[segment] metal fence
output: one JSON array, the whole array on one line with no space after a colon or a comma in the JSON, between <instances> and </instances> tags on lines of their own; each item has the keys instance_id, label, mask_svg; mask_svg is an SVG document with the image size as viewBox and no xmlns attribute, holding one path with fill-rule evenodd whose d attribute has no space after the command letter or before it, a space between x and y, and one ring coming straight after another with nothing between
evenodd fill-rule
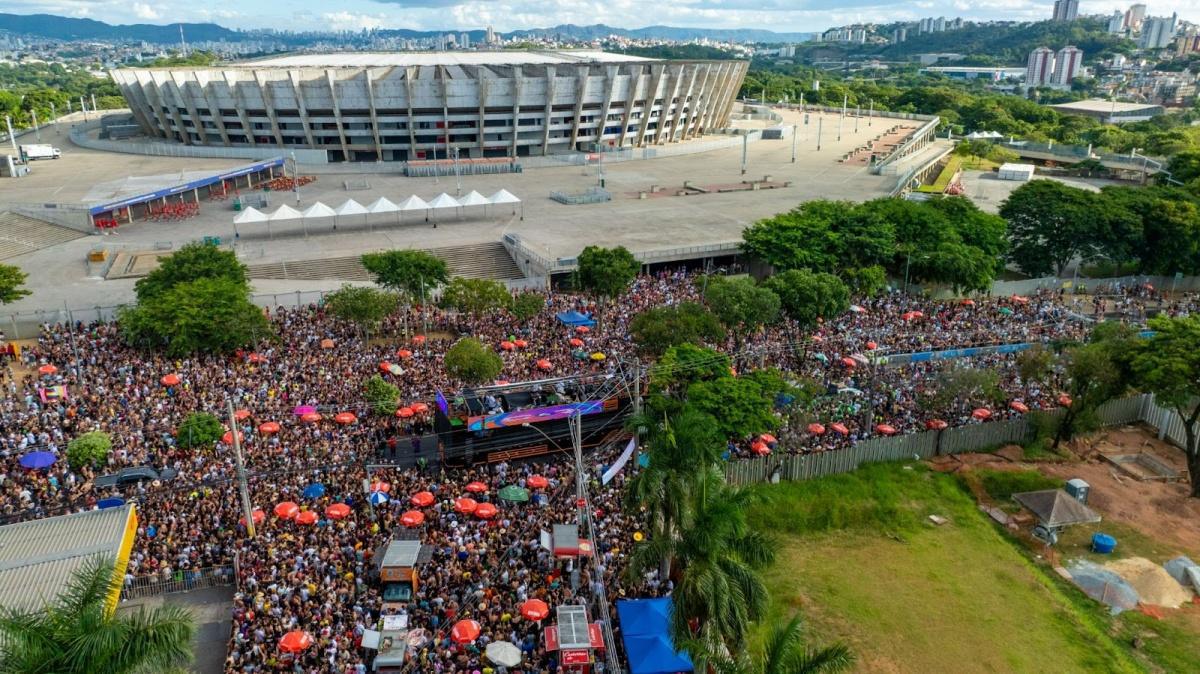
<instances>
[{"instance_id":1,"label":"metal fence","mask_svg":"<svg viewBox=\"0 0 1200 674\"><path fill-rule=\"evenodd\" d=\"M1136 275L1130 276L1103 278L1098 279L1078 278L1045 277L1015 281L995 281L990 292L993 296L1019 295L1030 294L1042 289L1064 289L1098 290L1102 292L1114 292L1117 288L1133 287L1149 284L1160 290L1177 291L1193 291L1200 290L1200 276L1179 276Z\"/></svg>"},{"instance_id":2,"label":"metal fence","mask_svg":"<svg viewBox=\"0 0 1200 674\"><path fill-rule=\"evenodd\" d=\"M593 187L583 192L575 193L570 193L555 191L550 191L550 199L560 203L569 205L592 204L611 201L612 197L612 193L600 187Z\"/></svg>"},{"instance_id":3,"label":"metal fence","mask_svg":"<svg viewBox=\"0 0 1200 674\"><path fill-rule=\"evenodd\" d=\"M236 575L234 566L230 565L189 570L176 571L171 578L166 580L156 576L137 577L123 586L120 597L121 601L214 587L230 587L236 584Z\"/></svg>"},{"instance_id":4,"label":"metal fence","mask_svg":"<svg viewBox=\"0 0 1200 674\"><path fill-rule=\"evenodd\" d=\"M873 437L858 443L848 449L801 455L767 456L727 463L725 468L726 480L732 484L751 484L770 480L777 471L781 480L804 480L853 471L865 463L914 459L928 459L934 456L979 451L1030 440L1035 432L1034 419L1036 415L1059 416L1062 410L1035 413L1009 420L889 437ZM1176 413L1155 405L1152 395L1139 395L1106 403L1097 411L1102 426L1122 425L1141 421L1160 429L1160 436L1180 446L1184 438L1183 422Z\"/></svg>"},{"instance_id":5,"label":"metal fence","mask_svg":"<svg viewBox=\"0 0 1200 674\"><path fill-rule=\"evenodd\" d=\"M260 160L276 158L285 151L303 165L324 165L328 163L328 153L324 150L279 148L275 146L267 147L229 147L198 145L186 145L154 140L131 139L127 141L105 140L90 137L88 133L101 127L101 119L94 119L72 126L69 135L71 142L79 146L91 149L120 153L154 156L200 158L218 158Z\"/></svg>"}]
</instances>

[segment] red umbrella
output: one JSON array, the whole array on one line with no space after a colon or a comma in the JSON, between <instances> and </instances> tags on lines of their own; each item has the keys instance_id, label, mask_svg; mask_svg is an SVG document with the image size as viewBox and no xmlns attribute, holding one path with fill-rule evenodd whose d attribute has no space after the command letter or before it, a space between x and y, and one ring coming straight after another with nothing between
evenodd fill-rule
<instances>
[{"instance_id":1,"label":"red umbrella","mask_svg":"<svg viewBox=\"0 0 1200 674\"><path fill-rule=\"evenodd\" d=\"M260 509L257 508L253 509L251 514L252 520L255 525L261 524L265 518L265 513ZM246 521L244 517L239 519L239 523L244 526L246 525Z\"/></svg>"},{"instance_id":2,"label":"red umbrella","mask_svg":"<svg viewBox=\"0 0 1200 674\"><path fill-rule=\"evenodd\" d=\"M900 316L903 321L912 321L915 317L914 312L905 312Z\"/></svg>"},{"instance_id":3,"label":"red umbrella","mask_svg":"<svg viewBox=\"0 0 1200 674\"><path fill-rule=\"evenodd\" d=\"M526 481L527 486L533 489L543 489L548 487L549 483L548 479L540 475L534 475L529 477Z\"/></svg>"},{"instance_id":4,"label":"red umbrella","mask_svg":"<svg viewBox=\"0 0 1200 674\"><path fill-rule=\"evenodd\" d=\"M1012 401L1009 405L1010 409L1021 414L1029 413L1029 407L1023 403L1019 401Z\"/></svg>"},{"instance_id":5,"label":"red umbrella","mask_svg":"<svg viewBox=\"0 0 1200 674\"><path fill-rule=\"evenodd\" d=\"M751 451L756 454L761 456L770 454L770 448L764 443L760 441L756 441L751 444Z\"/></svg>"},{"instance_id":6,"label":"red umbrella","mask_svg":"<svg viewBox=\"0 0 1200 674\"><path fill-rule=\"evenodd\" d=\"M163 376L160 380L161 384L165 386L170 387L175 386L179 384L181 380L179 376L175 374L168 374Z\"/></svg>"},{"instance_id":7,"label":"red umbrella","mask_svg":"<svg viewBox=\"0 0 1200 674\"><path fill-rule=\"evenodd\" d=\"M258 364L264 363L267 361L266 357L258 353L252 353L248 355L247 360L249 363Z\"/></svg>"},{"instance_id":8,"label":"red umbrella","mask_svg":"<svg viewBox=\"0 0 1200 674\"><path fill-rule=\"evenodd\" d=\"M830 427L833 431L841 435L845 436L849 434L848 428L843 424L839 422L836 422L830 425Z\"/></svg>"},{"instance_id":9,"label":"red umbrella","mask_svg":"<svg viewBox=\"0 0 1200 674\"><path fill-rule=\"evenodd\" d=\"M822 335L817 334L813 334L810 338L813 342L819 343L823 343L824 339Z\"/></svg>"},{"instance_id":10,"label":"red umbrella","mask_svg":"<svg viewBox=\"0 0 1200 674\"><path fill-rule=\"evenodd\" d=\"M468 492L476 494L485 493L488 491L487 485L478 481L474 481L467 484L465 488Z\"/></svg>"},{"instance_id":11,"label":"red umbrella","mask_svg":"<svg viewBox=\"0 0 1200 674\"><path fill-rule=\"evenodd\" d=\"M855 360L849 357L845 357L841 359L841 363L848 368L852 368L856 367L857 363Z\"/></svg>"},{"instance_id":12,"label":"red umbrella","mask_svg":"<svg viewBox=\"0 0 1200 674\"><path fill-rule=\"evenodd\" d=\"M454 508L456 512L467 514L473 513L477 508L479 504L473 499L465 497L455 499Z\"/></svg>"},{"instance_id":13,"label":"red umbrella","mask_svg":"<svg viewBox=\"0 0 1200 674\"><path fill-rule=\"evenodd\" d=\"M892 426L888 424L878 424L875 428L877 432L883 435L890 436L896 434L896 429Z\"/></svg>"},{"instance_id":14,"label":"red umbrella","mask_svg":"<svg viewBox=\"0 0 1200 674\"><path fill-rule=\"evenodd\" d=\"M426 340L426 335L414 335L412 338L412 342L418 345L423 344Z\"/></svg>"},{"instance_id":15,"label":"red umbrella","mask_svg":"<svg viewBox=\"0 0 1200 674\"><path fill-rule=\"evenodd\" d=\"M505 351L511 351L516 348L514 342L509 341L505 340L500 343L500 348Z\"/></svg>"},{"instance_id":16,"label":"red umbrella","mask_svg":"<svg viewBox=\"0 0 1200 674\"><path fill-rule=\"evenodd\" d=\"M584 346L584 340L577 338L571 338L568 343L573 347L580 347Z\"/></svg>"},{"instance_id":17,"label":"red umbrella","mask_svg":"<svg viewBox=\"0 0 1200 674\"><path fill-rule=\"evenodd\" d=\"M47 364L40 366L37 370L39 374L46 376L52 375L59 371L57 367L51 364Z\"/></svg>"},{"instance_id":18,"label":"red umbrella","mask_svg":"<svg viewBox=\"0 0 1200 674\"><path fill-rule=\"evenodd\" d=\"M769 433L764 433L759 436L759 440L769 445L777 442L776 437Z\"/></svg>"},{"instance_id":19,"label":"red umbrella","mask_svg":"<svg viewBox=\"0 0 1200 674\"><path fill-rule=\"evenodd\" d=\"M234 416L235 420L239 421L243 421L251 416L251 412L247 409L240 409L234 412Z\"/></svg>"},{"instance_id":20,"label":"red umbrella","mask_svg":"<svg viewBox=\"0 0 1200 674\"><path fill-rule=\"evenodd\" d=\"M821 435L825 434L826 430L825 426L819 423L811 423L807 426L807 430L811 433L817 435Z\"/></svg>"},{"instance_id":21,"label":"red umbrella","mask_svg":"<svg viewBox=\"0 0 1200 674\"><path fill-rule=\"evenodd\" d=\"M1027 304L1029 301L1029 298L1013 294L1010 299L1014 302L1020 304Z\"/></svg>"},{"instance_id":22,"label":"red umbrella","mask_svg":"<svg viewBox=\"0 0 1200 674\"><path fill-rule=\"evenodd\" d=\"M540 359L536 362L536 366L540 369L546 371L550 370L553 366L550 360L542 358L544 359Z\"/></svg>"},{"instance_id":23,"label":"red umbrella","mask_svg":"<svg viewBox=\"0 0 1200 674\"><path fill-rule=\"evenodd\" d=\"M549 616L550 610L547 604L543 601L539 599L529 599L521 604L519 608L520 614L527 619L532 621L539 622Z\"/></svg>"},{"instance_id":24,"label":"red umbrella","mask_svg":"<svg viewBox=\"0 0 1200 674\"><path fill-rule=\"evenodd\" d=\"M335 503L328 506L325 510L325 514L327 518L335 520L343 519L351 514L351 507L343 503Z\"/></svg>"},{"instance_id":25,"label":"red umbrella","mask_svg":"<svg viewBox=\"0 0 1200 674\"><path fill-rule=\"evenodd\" d=\"M230 431L226 431L223 435L221 439L224 444L229 445L233 445L233 433ZM239 442L244 441L244 435L238 430L237 438Z\"/></svg>"},{"instance_id":26,"label":"red umbrella","mask_svg":"<svg viewBox=\"0 0 1200 674\"><path fill-rule=\"evenodd\" d=\"M411 358L412 354L410 350L401 348L397 352L397 356L402 359L407 359Z\"/></svg>"},{"instance_id":27,"label":"red umbrella","mask_svg":"<svg viewBox=\"0 0 1200 674\"><path fill-rule=\"evenodd\" d=\"M413 495L410 500L413 504L419 507L429 507L434 503L435 499L434 495L428 491L421 491Z\"/></svg>"},{"instance_id":28,"label":"red umbrella","mask_svg":"<svg viewBox=\"0 0 1200 674\"><path fill-rule=\"evenodd\" d=\"M309 412L304 414L300 417L302 422L307 423L312 423L319 422L322 418L320 414L315 412Z\"/></svg>"},{"instance_id":29,"label":"red umbrella","mask_svg":"<svg viewBox=\"0 0 1200 674\"><path fill-rule=\"evenodd\" d=\"M528 346L528 342L523 339L517 339L512 342L519 349L523 349Z\"/></svg>"},{"instance_id":30,"label":"red umbrella","mask_svg":"<svg viewBox=\"0 0 1200 674\"><path fill-rule=\"evenodd\" d=\"M312 646L314 642L313 638L310 634L297 630L286 633L279 641L279 649L286 653L300 653Z\"/></svg>"},{"instance_id":31,"label":"red umbrella","mask_svg":"<svg viewBox=\"0 0 1200 674\"><path fill-rule=\"evenodd\" d=\"M320 345L321 349L333 349L335 345L334 339L326 338L321 340Z\"/></svg>"},{"instance_id":32,"label":"red umbrella","mask_svg":"<svg viewBox=\"0 0 1200 674\"><path fill-rule=\"evenodd\" d=\"M345 425L354 424L358 418L353 413L349 412L343 412L338 414L335 416L335 420L338 424Z\"/></svg>"},{"instance_id":33,"label":"red umbrella","mask_svg":"<svg viewBox=\"0 0 1200 674\"><path fill-rule=\"evenodd\" d=\"M972 417L979 420L985 420L989 419L992 415L991 411L985 408L976 408L972 413Z\"/></svg>"},{"instance_id":34,"label":"red umbrella","mask_svg":"<svg viewBox=\"0 0 1200 674\"><path fill-rule=\"evenodd\" d=\"M401 418L410 418L414 415L414 411L409 407L402 407L397 409L395 415Z\"/></svg>"},{"instance_id":35,"label":"red umbrella","mask_svg":"<svg viewBox=\"0 0 1200 674\"><path fill-rule=\"evenodd\" d=\"M299 505L290 501L285 501L276 505L274 509L274 513L278 518L289 520L295 518L299 512Z\"/></svg>"},{"instance_id":36,"label":"red umbrella","mask_svg":"<svg viewBox=\"0 0 1200 674\"><path fill-rule=\"evenodd\" d=\"M316 512L311 510L306 510L296 515L295 520L298 524L310 526L316 523L319 518Z\"/></svg>"},{"instance_id":37,"label":"red umbrella","mask_svg":"<svg viewBox=\"0 0 1200 674\"><path fill-rule=\"evenodd\" d=\"M926 428L938 431L946 429L949 425L943 420L938 419L934 419L926 422Z\"/></svg>"},{"instance_id":38,"label":"red umbrella","mask_svg":"<svg viewBox=\"0 0 1200 674\"><path fill-rule=\"evenodd\" d=\"M478 504L474 512L476 516L482 519L490 519L496 516L498 513L496 506L486 502Z\"/></svg>"},{"instance_id":39,"label":"red umbrella","mask_svg":"<svg viewBox=\"0 0 1200 674\"><path fill-rule=\"evenodd\" d=\"M423 512L414 510L403 513L400 519L402 525L409 528L414 528L420 526L425 521L425 516Z\"/></svg>"},{"instance_id":40,"label":"red umbrella","mask_svg":"<svg viewBox=\"0 0 1200 674\"><path fill-rule=\"evenodd\" d=\"M387 361L381 361L379 365L379 369L381 372L390 373L391 363Z\"/></svg>"},{"instance_id":41,"label":"red umbrella","mask_svg":"<svg viewBox=\"0 0 1200 674\"><path fill-rule=\"evenodd\" d=\"M1073 402L1072 398L1068 395L1064 393L1058 396L1057 401L1060 406L1066 407L1070 407Z\"/></svg>"},{"instance_id":42,"label":"red umbrella","mask_svg":"<svg viewBox=\"0 0 1200 674\"><path fill-rule=\"evenodd\" d=\"M975 301L971 299L964 299L961 301L961 305L966 306L975 306Z\"/></svg>"},{"instance_id":43,"label":"red umbrella","mask_svg":"<svg viewBox=\"0 0 1200 674\"><path fill-rule=\"evenodd\" d=\"M868 341L867 343L866 341L866 348L869 350L873 350L877 349L878 346L876 342L872 341Z\"/></svg>"},{"instance_id":44,"label":"red umbrella","mask_svg":"<svg viewBox=\"0 0 1200 674\"><path fill-rule=\"evenodd\" d=\"M410 406L414 412L419 414L428 412L430 408L428 404L423 402L413 402Z\"/></svg>"},{"instance_id":45,"label":"red umbrella","mask_svg":"<svg viewBox=\"0 0 1200 674\"><path fill-rule=\"evenodd\" d=\"M590 328L586 326L579 326L575 328L575 332L579 334L586 334L590 332Z\"/></svg>"},{"instance_id":46,"label":"red umbrella","mask_svg":"<svg viewBox=\"0 0 1200 674\"><path fill-rule=\"evenodd\" d=\"M461 620L454 624L451 631L451 638L455 643L462 644L470 643L476 640L479 636L481 632L481 627L479 623L473 620Z\"/></svg>"},{"instance_id":47,"label":"red umbrella","mask_svg":"<svg viewBox=\"0 0 1200 674\"><path fill-rule=\"evenodd\" d=\"M379 481L371 484L369 490L373 492L377 491L385 493L390 493L391 486L388 482Z\"/></svg>"},{"instance_id":48,"label":"red umbrella","mask_svg":"<svg viewBox=\"0 0 1200 674\"><path fill-rule=\"evenodd\" d=\"M280 432L280 425L276 422L265 422L259 425L258 430L261 434L268 435Z\"/></svg>"},{"instance_id":49,"label":"red umbrella","mask_svg":"<svg viewBox=\"0 0 1200 674\"><path fill-rule=\"evenodd\" d=\"M916 318L923 318L924 316L923 312L922 312L918 310L910 312L913 317Z\"/></svg>"}]
</instances>

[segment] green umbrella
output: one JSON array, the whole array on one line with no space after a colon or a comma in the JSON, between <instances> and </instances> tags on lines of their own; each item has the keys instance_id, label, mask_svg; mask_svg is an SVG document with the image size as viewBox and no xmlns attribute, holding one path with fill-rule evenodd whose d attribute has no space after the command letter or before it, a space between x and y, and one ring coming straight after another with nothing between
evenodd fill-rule
<instances>
[{"instance_id":1,"label":"green umbrella","mask_svg":"<svg viewBox=\"0 0 1200 674\"><path fill-rule=\"evenodd\" d=\"M587 351L579 349L572 352L572 356L577 359L586 360L590 357Z\"/></svg>"},{"instance_id":2,"label":"green umbrella","mask_svg":"<svg viewBox=\"0 0 1200 674\"><path fill-rule=\"evenodd\" d=\"M529 491L516 485L509 485L502 488L499 492L499 498L507 501L516 502L527 502L529 499Z\"/></svg>"},{"instance_id":3,"label":"green umbrella","mask_svg":"<svg viewBox=\"0 0 1200 674\"><path fill-rule=\"evenodd\" d=\"M999 312L1005 315L1011 315L1013 314L1013 310L1007 307L1003 307L999 309Z\"/></svg>"}]
</instances>

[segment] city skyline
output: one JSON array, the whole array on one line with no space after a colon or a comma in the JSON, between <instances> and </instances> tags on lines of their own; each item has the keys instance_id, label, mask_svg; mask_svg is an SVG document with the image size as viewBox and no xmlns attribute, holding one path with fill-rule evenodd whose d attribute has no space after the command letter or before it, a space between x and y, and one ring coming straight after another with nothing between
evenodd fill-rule
<instances>
[{"instance_id":1,"label":"city skyline","mask_svg":"<svg viewBox=\"0 0 1200 674\"><path fill-rule=\"evenodd\" d=\"M499 32L550 27L568 23L580 25L602 24L631 29L654 25L714 29L767 29L779 32L820 32L831 27L860 23L916 22L924 17L941 15L979 21L993 20L1046 21L1054 15L1054 0L987 0L971 3L960 0L946 5L925 0L913 3L866 0L665 0L655 5L655 20L647 20L644 5L633 0L613 0L602 3L580 0L347 0L334 8L317 0L294 0L284 8L264 0L246 0L234 6L215 9L178 0L121 2L114 0L0 0L0 11L21 14L41 13L99 20L110 24L193 22L210 22L236 29L269 28L300 31L337 31L387 28L454 31L479 30L490 24ZM1148 4L1147 14L1158 16L1200 16L1200 0L1173 0ZM1105 16L1128 9L1130 2L1081 0L1078 9L1079 16Z\"/></svg>"}]
</instances>

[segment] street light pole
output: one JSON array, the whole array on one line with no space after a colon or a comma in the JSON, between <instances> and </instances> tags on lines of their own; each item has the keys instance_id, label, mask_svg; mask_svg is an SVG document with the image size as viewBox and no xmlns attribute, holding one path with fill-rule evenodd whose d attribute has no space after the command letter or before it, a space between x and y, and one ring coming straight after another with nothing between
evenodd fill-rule
<instances>
[{"instance_id":1,"label":"street light pole","mask_svg":"<svg viewBox=\"0 0 1200 674\"><path fill-rule=\"evenodd\" d=\"M747 173L747 164L748 142L748 133L744 132L743 137L742 159L741 166L741 174L744 175Z\"/></svg>"},{"instance_id":2,"label":"street light pole","mask_svg":"<svg viewBox=\"0 0 1200 674\"><path fill-rule=\"evenodd\" d=\"M290 155L292 166L293 190L296 204L299 205L300 201L298 167L295 152L291 150Z\"/></svg>"},{"instance_id":3,"label":"street light pole","mask_svg":"<svg viewBox=\"0 0 1200 674\"><path fill-rule=\"evenodd\" d=\"M796 146L798 131L798 125L794 124L793 125L792 143L791 152L791 163L796 163Z\"/></svg>"},{"instance_id":4,"label":"street light pole","mask_svg":"<svg viewBox=\"0 0 1200 674\"><path fill-rule=\"evenodd\" d=\"M227 399L227 404L232 441L236 465L239 495L242 502L243 513L246 523L248 538L255 538L256 530L253 520L253 511L249 497L244 464L240 442L240 432L237 424L232 397Z\"/></svg>"}]
</instances>

